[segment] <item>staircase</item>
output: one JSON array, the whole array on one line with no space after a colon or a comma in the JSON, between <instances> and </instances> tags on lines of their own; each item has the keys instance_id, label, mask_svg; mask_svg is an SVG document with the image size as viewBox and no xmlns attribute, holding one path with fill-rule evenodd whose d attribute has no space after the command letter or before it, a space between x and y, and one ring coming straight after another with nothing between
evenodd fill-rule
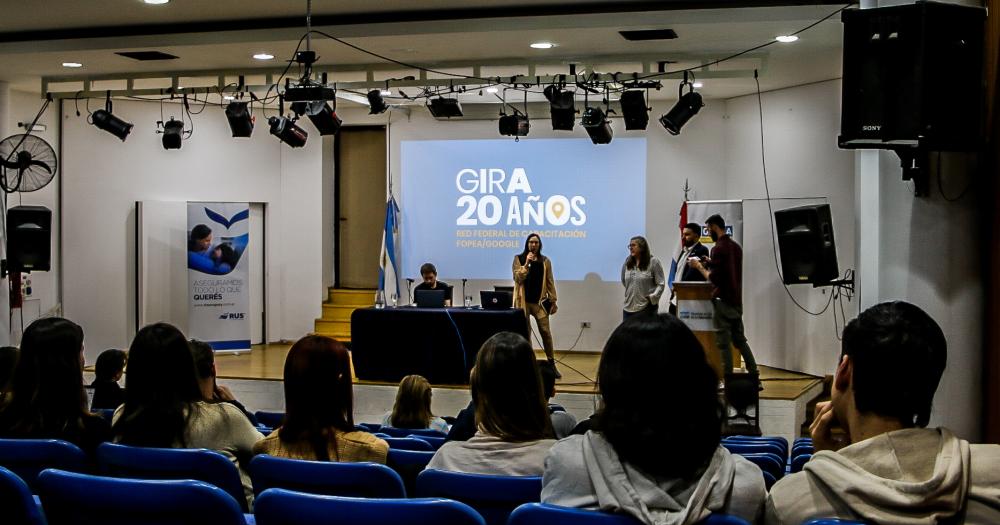
<instances>
[{"instance_id":1,"label":"staircase","mask_svg":"<svg viewBox=\"0 0 1000 525\"><path fill-rule=\"evenodd\" d=\"M322 304L322 317L315 320L315 333L321 335L332 337L342 342L351 342L350 321L352 312L356 309L369 307L374 304L375 289L339 289L330 287L328 291L328 300Z\"/></svg>"}]
</instances>

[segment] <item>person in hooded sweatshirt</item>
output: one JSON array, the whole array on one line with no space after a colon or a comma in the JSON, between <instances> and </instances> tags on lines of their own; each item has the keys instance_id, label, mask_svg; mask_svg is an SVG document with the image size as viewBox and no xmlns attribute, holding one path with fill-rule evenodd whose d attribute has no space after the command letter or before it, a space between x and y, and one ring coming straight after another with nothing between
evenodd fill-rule
<instances>
[{"instance_id":1,"label":"person in hooded sweatshirt","mask_svg":"<svg viewBox=\"0 0 1000 525\"><path fill-rule=\"evenodd\" d=\"M541 501L548 504L629 514L647 525L683 525L696 523L713 513L734 515L754 523L762 513L766 492L762 473L757 466L720 446L721 412L717 391L717 379L701 346L689 328L671 314L630 317L614 331L604 347L598 370L598 384L602 401L588 432L558 441L546 456Z\"/></svg>"},{"instance_id":2,"label":"person in hooded sweatshirt","mask_svg":"<svg viewBox=\"0 0 1000 525\"><path fill-rule=\"evenodd\" d=\"M816 451L802 472L787 476L773 486L766 504L765 522L769 524L798 524L811 518L828 517L891 524L1000 524L1000 445L972 445L945 428L927 428L934 394L946 365L946 340L938 324L919 307L899 301L877 304L846 325L842 339L842 353L833 383L830 402L818 404L811 430ZM838 424L844 429L844 437L837 439L831 428Z\"/></svg>"}]
</instances>

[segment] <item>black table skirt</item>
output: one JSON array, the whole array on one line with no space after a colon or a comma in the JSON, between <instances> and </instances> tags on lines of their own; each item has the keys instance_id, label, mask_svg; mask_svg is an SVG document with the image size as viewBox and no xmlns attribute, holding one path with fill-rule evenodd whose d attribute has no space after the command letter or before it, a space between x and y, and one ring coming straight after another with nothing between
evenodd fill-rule
<instances>
[{"instance_id":1,"label":"black table skirt","mask_svg":"<svg viewBox=\"0 0 1000 525\"><path fill-rule=\"evenodd\" d=\"M430 308L399 307L380 309L370 308L354 310L351 320L352 359L356 376L360 379L395 382L410 374L422 375L434 384L466 384L480 346L495 333L510 331L528 337L527 324L523 309L489 310L457 308L436 309Z\"/></svg>"}]
</instances>

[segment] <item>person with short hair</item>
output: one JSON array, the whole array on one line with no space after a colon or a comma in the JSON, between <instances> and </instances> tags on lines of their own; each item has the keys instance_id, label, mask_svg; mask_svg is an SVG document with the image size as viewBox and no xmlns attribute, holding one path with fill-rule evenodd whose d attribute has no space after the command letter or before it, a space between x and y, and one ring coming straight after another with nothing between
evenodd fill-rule
<instances>
[{"instance_id":1,"label":"person with short hair","mask_svg":"<svg viewBox=\"0 0 1000 525\"><path fill-rule=\"evenodd\" d=\"M550 417L556 439L561 439L569 435L577 425L577 419L560 405L550 402L556 393L556 376L554 368L546 361L537 361L542 381L543 394L547 402Z\"/></svg>"},{"instance_id":2,"label":"person with short hair","mask_svg":"<svg viewBox=\"0 0 1000 525\"><path fill-rule=\"evenodd\" d=\"M282 425L254 447L254 453L297 459L324 461L386 463L389 446L386 442L367 432L357 431L354 426L353 413L353 389L349 353L342 343L332 338L319 335L309 335L298 340L291 348L286 358L284 369L285 416Z\"/></svg>"},{"instance_id":3,"label":"person with short hair","mask_svg":"<svg viewBox=\"0 0 1000 525\"><path fill-rule=\"evenodd\" d=\"M947 342L939 325L918 306L898 300L875 305L847 324L843 331L841 356L831 387L831 401L817 404L810 431L816 451L800 472L782 478L772 488L766 504L765 522L769 524L799 524L806 520L823 517L907 525L937 523L1000 524L1000 446L993 444L970 444L943 427L928 428L934 395L947 364ZM838 425L845 430L841 439L832 429Z\"/></svg>"},{"instance_id":4,"label":"person with short hair","mask_svg":"<svg viewBox=\"0 0 1000 525\"><path fill-rule=\"evenodd\" d=\"M255 416L246 409L244 405L237 400L230 389L223 385L217 385L217 370L215 362L215 350L206 342L195 339L190 339L189 344L195 364L199 387L204 401L211 403L228 403L240 410L253 426L258 427L258 422Z\"/></svg>"},{"instance_id":5,"label":"person with short hair","mask_svg":"<svg viewBox=\"0 0 1000 525\"><path fill-rule=\"evenodd\" d=\"M643 236L636 236L631 238L628 246L629 254L622 266L621 273L621 282L625 288L623 312L623 320L633 315L644 313L656 314L660 298L664 291L666 282L662 265L658 258L651 255L648 241Z\"/></svg>"},{"instance_id":6,"label":"person with short hair","mask_svg":"<svg viewBox=\"0 0 1000 525\"><path fill-rule=\"evenodd\" d=\"M91 383L94 393L91 403L91 410L104 409L115 409L124 402L124 391L119 384L124 372L127 360L127 352L117 349L107 349L99 355L95 365L95 380Z\"/></svg>"},{"instance_id":7,"label":"person with short hair","mask_svg":"<svg viewBox=\"0 0 1000 525\"><path fill-rule=\"evenodd\" d=\"M603 348L597 380L602 405L591 419L592 428L583 435L573 435L555 443L546 459L541 501L548 504L628 514L646 525L698 523L713 513L726 513L755 523L762 510L766 492L761 470L748 460L729 452L720 444L722 410L718 399L716 376L694 334L679 318L666 314L631 317L616 328Z\"/></svg>"},{"instance_id":8,"label":"person with short hair","mask_svg":"<svg viewBox=\"0 0 1000 525\"><path fill-rule=\"evenodd\" d=\"M453 288L445 282L437 279L438 272L434 264L427 262L420 266L420 274L423 281L414 288L414 293L419 290L444 290L446 294L445 296L446 304L450 306L452 302Z\"/></svg>"},{"instance_id":9,"label":"person with short hair","mask_svg":"<svg viewBox=\"0 0 1000 525\"><path fill-rule=\"evenodd\" d=\"M431 429L447 434L449 430L449 426L445 420L434 415L431 410L432 390L430 383L421 375L407 375L400 381L393 409L385 414L382 421L382 425L403 429Z\"/></svg>"},{"instance_id":10,"label":"person with short hair","mask_svg":"<svg viewBox=\"0 0 1000 525\"><path fill-rule=\"evenodd\" d=\"M717 213L706 219L706 226L715 245L708 260L703 261L688 259L688 264L699 272L714 285L712 294L713 320L716 330L716 345L721 355L724 377L734 372L731 345L737 348L744 362L745 368L751 375L759 377L759 372L754 356L746 338L743 319L742 282L742 268L743 252L741 247L727 234L725 220Z\"/></svg>"},{"instance_id":11,"label":"person with short hair","mask_svg":"<svg viewBox=\"0 0 1000 525\"><path fill-rule=\"evenodd\" d=\"M698 223L688 222L682 229L682 249L677 259L675 271L672 282L702 282L706 280L702 273L689 264L688 260L701 260L709 257L709 250L700 241L702 228ZM677 311L677 299L673 289L671 289L669 313L676 315Z\"/></svg>"},{"instance_id":12,"label":"person with short hair","mask_svg":"<svg viewBox=\"0 0 1000 525\"><path fill-rule=\"evenodd\" d=\"M551 259L542 254L542 242L538 233L531 233L526 238L522 253L514 256L512 267L514 284L513 307L524 309L529 337L531 332L530 318L534 317L548 362L555 368L554 346L549 317L558 311L557 297ZM561 373L556 369L556 377L561 379Z\"/></svg>"},{"instance_id":13,"label":"person with short hair","mask_svg":"<svg viewBox=\"0 0 1000 525\"><path fill-rule=\"evenodd\" d=\"M537 476L542 474L544 457L554 442L552 426L542 391L541 379L531 345L520 335L509 332L500 332L486 341L479 350L470 379L471 392L475 408L477 431L474 436L466 441L447 441L434 455L426 468L469 473L520 476Z\"/></svg>"},{"instance_id":14,"label":"person with short hair","mask_svg":"<svg viewBox=\"0 0 1000 525\"><path fill-rule=\"evenodd\" d=\"M19 439L61 439L74 444L92 456L98 445L111 439L110 426L105 419L88 411L83 379L83 330L78 324L63 318L52 317L34 320L25 330L22 337L18 360L4 396L0 400L0 437Z\"/></svg>"}]
</instances>

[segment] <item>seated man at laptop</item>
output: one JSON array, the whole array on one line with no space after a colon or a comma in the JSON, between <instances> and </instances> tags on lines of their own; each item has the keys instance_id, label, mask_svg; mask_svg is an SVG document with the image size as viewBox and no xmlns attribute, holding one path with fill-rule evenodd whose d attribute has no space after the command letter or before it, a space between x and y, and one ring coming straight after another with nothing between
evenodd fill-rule
<instances>
[{"instance_id":1,"label":"seated man at laptop","mask_svg":"<svg viewBox=\"0 0 1000 525\"><path fill-rule=\"evenodd\" d=\"M451 286L444 282L437 279L437 271L435 265L429 262L423 264L420 268L421 277L423 282L418 285L414 288L415 292L421 290L445 290L445 302L446 306L451 306Z\"/></svg>"}]
</instances>

